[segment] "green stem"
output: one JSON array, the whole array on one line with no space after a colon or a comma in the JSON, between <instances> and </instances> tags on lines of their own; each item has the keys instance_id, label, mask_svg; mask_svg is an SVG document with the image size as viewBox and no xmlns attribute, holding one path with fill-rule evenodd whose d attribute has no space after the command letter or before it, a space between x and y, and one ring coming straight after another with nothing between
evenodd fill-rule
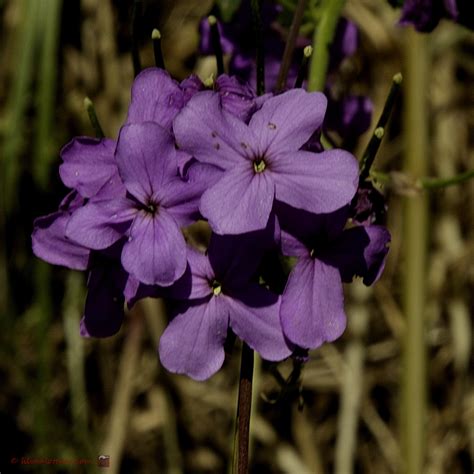
<instances>
[{"instance_id":1,"label":"green stem","mask_svg":"<svg viewBox=\"0 0 474 474\"><path fill-rule=\"evenodd\" d=\"M449 178L436 178L426 177L419 180L420 185L425 189L434 189L447 187L457 185L470 179L474 177L474 170L471 170L464 173L459 174Z\"/></svg>"},{"instance_id":2,"label":"green stem","mask_svg":"<svg viewBox=\"0 0 474 474\"><path fill-rule=\"evenodd\" d=\"M313 38L313 43L314 53L311 58L308 82L308 91L321 91L325 88L326 79L329 63L329 50L334 38L337 25L343 8L345 4L346 0L324 0L322 8L320 21L314 31Z\"/></svg>"},{"instance_id":3,"label":"green stem","mask_svg":"<svg viewBox=\"0 0 474 474\"><path fill-rule=\"evenodd\" d=\"M132 57L134 73L135 78L140 72L141 70L141 63L139 51L138 33L141 13L141 0L134 0L132 11L131 28Z\"/></svg>"},{"instance_id":4,"label":"green stem","mask_svg":"<svg viewBox=\"0 0 474 474\"><path fill-rule=\"evenodd\" d=\"M212 46L215 54L217 69L217 76L224 74L224 64L222 47L220 34L216 17L211 14L208 18L208 22L210 26Z\"/></svg>"},{"instance_id":5,"label":"green stem","mask_svg":"<svg viewBox=\"0 0 474 474\"><path fill-rule=\"evenodd\" d=\"M404 237L405 259L403 285L403 307L406 325L403 344L402 403L402 417L400 443L403 449L403 458L404 472L408 474L417 474L424 472L425 450L426 396L426 370L425 325L424 317L425 307L426 258L428 204L426 195L419 195L405 201L404 226ZM425 38L412 30L407 30L405 47L406 61L406 78L404 120L404 134L406 142L406 149L404 171L410 176L419 177L426 173L428 165L428 127L429 119L426 98L429 74Z\"/></svg>"},{"instance_id":6,"label":"green stem","mask_svg":"<svg viewBox=\"0 0 474 474\"><path fill-rule=\"evenodd\" d=\"M252 17L256 48L257 81L257 95L261 95L265 93L265 76L264 53L263 34L261 14L261 0L251 0Z\"/></svg>"},{"instance_id":7,"label":"green stem","mask_svg":"<svg viewBox=\"0 0 474 474\"><path fill-rule=\"evenodd\" d=\"M95 132L96 137L99 138L103 138L106 136L105 135L102 128L97 116L93 103L87 96L84 100L84 106L87 112L92 126Z\"/></svg>"},{"instance_id":8,"label":"green stem","mask_svg":"<svg viewBox=\"0 0 474 474\"><path fill-rule=\"evenodd\" d=\"M288 74L291 64L296 41L302 21L306 6L307 0L298 0L298 2L289 31L278 76L276 90L280 91L284 89L287 81Z\"/></svg>"},{"instance_id":9,"label":"green stem","mask_svg":"<svg viewBox=\"0 0 474 474\"><path fill-rule=\"evenodd\" d=\"M361 171L360 176L360 181L362 182L368 177L370 169L373 163L383 137L388 120L400 90L403 78L401 73L398 73L393 76L391 88L388 95L381 115L377 123L376 128L363 155L360 167Z\"/></svg>"},{"instance_id":10,"label":"green stem","mask_svg":"<svg viewBox=\"0 0 474 474\"><path fill-rule=\"evenodd\" d=\"M153 47L155 62L156 67L163 69L165 69L164 59L163 57L161 45L161 32L157 29L155 27L152 31L151 39L152 38Z\"/></svg>"}]
</instances>

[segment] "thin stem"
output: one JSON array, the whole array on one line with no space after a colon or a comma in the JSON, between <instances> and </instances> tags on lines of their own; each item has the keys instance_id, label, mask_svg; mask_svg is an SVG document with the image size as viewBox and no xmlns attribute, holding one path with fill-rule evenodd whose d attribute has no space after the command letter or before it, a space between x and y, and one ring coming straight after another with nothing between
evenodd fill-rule
<instances>
[{"instance_id":1,"label":"thin stem","mask_svg":"<svg viewBox=\"0 0 474 474\"><path fill-rule=\"evenodd\" d=\"M314 52L310 64L310 69L308 81L308 91L322 91L325 85L329 61L330 47L333 41L337 25L343 8L345 4L346 0L324 0L322 8L322 12L320 20L314 31L313 38L313 44Z\"/></svg>"},{"instance_id":2,"label":"thin stem","mask_svg":"<svg viewBox=\"0 0 474 474\"><path fill-rule=\"evenodd\" d=\"M296 41L302 21L306 6L307 0L298 0L298 2L292 21L289 31L278 76L276 90L280 91L284 89L286 84L288 74L291 64Z\"/></svg>"},{"instance_id":3,"label":"thin stem","mask_svg":"<svg viewBox=\"0 0 474 474\"><path fill-rule=\"evenodd\" d=\"M393 76L391 87L388 95L381 115L377 123L376 128L362 157L360 168L361 169L360 178L361 182L367 178L384 134L386 126L399 93L403 79L402 74L398 73Z\"/></svg>"},{"instance_id":4,"label":"thin stem","mask_svg":"<svg viewBox=\"0 0 474 474\"><path fill-rule=\"evenodd\" d=\"M151 39L152 37L154 55L155 63L156 67L163 69L165 69L164 59L163 57L161 45L161 32L157 29L153 29L152 32Z\"/></svg>"},{"instance_id":5,"label":"thin stem","mask_svg":"<svg viewBox=\"0 0 474 474\"><path fill-rule=\"evenodd\" d=\"M301 88L303 84L304 79L307 72L309 60L313 52L313 50L312 46L306 46L304 49L303 53L303 57L298 71L297 77L295 81L294 88Z\"/></svg>"},{"instance_id":6,"label":"thin stem","mask_svg":"<svg viewBox=\"0 0 474 474\"><path fill-rule=\"evenodd\" d=\"M426 393L425 303L426 261L426 246L428 234L428 204L426 195L419 195L405 201L404 226L404 240L405 244L403 288L403 308L406 324L403 345L402 399L402 418L400 438L403 449L403 471L408 474L417 474L424 471L425 451ZM428 165L428 126L429 120L426 96L429 77L425 38L412 30L407 30L405 39L406 69L406 78L404 118L404 134L406 141L406 149L404 170L408 176L420 177L426 173Z\"/></svg>"},{"instance_id":7,"label":"thin stem","mask_svg":"<svg viewBox=\"0 0 474 474\"><path fill-rule=\"evenodd\" d=\"M103 130L96 114L95 108L92 101L87 97L84 100L84 106L87 112L92 126L95 132L96 137L99 138L104 138L105 136Z\"/></svg>"},{"instance_id":8,"label":"thin stem","mask_svg":"<svg viewBox=\"0 0 474 474\"><path fill-rule=\"evenodd\" d=\"M257 83L257 94L261 95L265 93L265 73L264 54L263 33L261 13L261 0L251 0L252 17L255 39L256 49Z\"/></svg>"},{"instance_id":9,"label":"thin stem","mask_svg":"<svg viewBox=\"0 0 474 474\"><path fill-rule=\"evenodd\" d=\"M141 63L139 51L138 36L139 25L141 13L141 0L134 0L132 11L131 28L132 57L134 73L135 78L140 72L141 70Z\"/></svg>"},{"instance_id":10,"label":"thin stem","mask_svg":"<svg viewBox=\"0 0 474 474\"><path fill-rule=\"evenodd\" d=\"M222 46L221 41L219 29L216 17L211 14L208 18L208 22L210 26L211 33L211 37L212 45L216 59L217 67L217 76L224 74L224 66Z\"/></svg>"},{"instance_id":11,"label":"thin stem","mask_svg":"<svg viewBox=\"0 0 474 474\"><path fill-rule=\"evenodd\" d=\"M239 381L238 407L237 410L237 457L236 461L238 474L247 474L249 471L248 467L249 451L250 418L252 401L252 384L254 364L254 357L253 350L244 342L242 348L240 376Z\"/></svg>"},{"instance_id":12,"label":"thin stem","mask_svg":"<svg viewBox=\"0 0 474 474\"><path fill-rule=\"evenodd\" d=\"M474 177L474 170L471 170L464 173L459 174L449 178L436 178L426 177L419 180L420 185L425 189L434 189L447 187L457 185L470 179Z\"/></svg>"}]
</instances>

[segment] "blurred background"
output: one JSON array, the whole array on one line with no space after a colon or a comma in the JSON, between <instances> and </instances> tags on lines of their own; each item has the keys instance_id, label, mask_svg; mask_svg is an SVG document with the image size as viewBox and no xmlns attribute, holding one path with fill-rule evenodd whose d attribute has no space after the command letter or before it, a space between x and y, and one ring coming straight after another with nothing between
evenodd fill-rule
<instances>
[{"instance_id":1,"label":"blurred background","mask_svg":"<svg viewBox=\"0 0 474 474\"><path fill-rule=\"evenodd\" d=\"M204 384L167 373L159 364L156 347L167 320L165 304L159 300L143 300L129 313L119 334L106 340L81 339L78 328L85 295L85 275L45 264L32 255L30 238L34 218L54 211L67 191L58 178L59 149L74 136L94 134L83 105L84 96L92 98L106 135L115 138L125 117L134 73L130 54L132 0L0 0L0 388L0 472L96 472L98 455L110 455L110 472L137 473L226 473L230 467L239 365L239 346L228 357L222 370ZM422 409L422 473L471 473L474 450L474 391L472 383L472 317L474 305L474 180L449 188L421 193L405 174L393 174L383 190L388 200L388 225L393 238L384 278L370 289L357 282L345 288L348 329L341 339L311 352L299 386L291 387L276 401L280 388L274 366L257 361L251 447L251 473L388 473L405 471L403 416L410 412L410 389L404 388L412 361L419 371ZM426 103L421 120L409 121L411 95L404 92L397 104L374 166L385 173L407 170L406 148L417 133L426 137L427 175L447 178L474 167L474 35L466 29L445 20L427 37L396 25L400 12L381 0L348 0L343 15L357 24L361 38L357 53L343 62L336 76L356 93L368 96L375 103L371 129L351 144L351 151L360 157L382 108L394 73L402 70L409 80L406 86L417 92L409 78L413 78ZM138 35L143 67L154 66L151 32L157 26L162 32L165 62L171 75L180 81L195 70L204 80L215 67L214 58L198 58L198 21L213 8L213 0L143 0ZM418 310L407 314L407 277L418 254L423 272L417 274ZM419 219L424 228L411 235L405 208L417 200L424 202ZM83 465L21 465L22 458L89 461ZM415 40L425 70L420 77L409 54ZM414 320L422 321L422 331L407 343L407 335ZM292 370L291 361L277 365L281 375L286 378ZM421 250L406 250L416 239ZM420 353L407 353L407 347L419 346Z\"/></svg>"}]
</instances>

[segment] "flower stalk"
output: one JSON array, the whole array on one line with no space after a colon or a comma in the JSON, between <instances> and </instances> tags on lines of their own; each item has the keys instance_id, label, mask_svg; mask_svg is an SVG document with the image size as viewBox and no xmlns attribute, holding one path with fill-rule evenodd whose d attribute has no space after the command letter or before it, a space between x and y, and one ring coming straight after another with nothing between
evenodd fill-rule
<instances>
[{"instance_id":1,"label":"flower stalk","mask_svg":"<svg viewBox=\"0 0 474 474\"><path fill-rule=\"evenodd\" d=\"M261 0L251 0L252 18L255 38L256 50L256 63L257 83L256 87L257 91L257 95L262 95L265 91L265 75L264 52L263 30L262 26L261 9Z\"/></svg>"},{"instance_id":2,"label":"flower stalk","mask_svg":"<svg viewBox=\"0 0 474 474\"><path fill-rule=\"evenodd\" d=\"M140 72L141 70L141 63L139 51L138 36L139 25L141 13L141 0L134 0L132 11L131 28L132 60L135 78Z\"/></svg>"},{"instance_id":3,"label":"flower stalk","mask_svg":"<svg viewBox=\"0 0 474 474\"><path fill-rule=\"evenodd\" d=\"M165 69L164 59L163 57L161 43L161 33L158 29L154 28L152 32L151 39L152 37L154 55L155 63L156 67L163 69Z\"/></svg>"},{"instance_id":4,"label":"flower stalk","mask_svg":"<svg viewBox=\"0 0 474 474\"><path fill-rule=\"evenodd\" d=\"M90 122L94 130L96 138L104 138L105 136L102 128L96 113L94 105L90 98L86 97L84 100L84 106L89 117Z\"/></svg>"},{"instance_id":5,"label":"flower stalk","mask_svg":"<svg viewBox=\"0 0 474 474\"><path fill-rule=\"evenodd\" d=\"M219 76L225 73L224 68L223 54L220 35L216 17L213 15L208 16L208 22L210 26L211 33L211 37L212 45L216 59L217 67L217 75Z\"/></svg>"},{"instance_id":6,"label":"flower stalk","mask_svg":"<svg viewBox=\"0 0 474 474\"><path fill-rule=\"evenodd\" d=\"M325 86L327 72L329 64L330 46L333 41L339 19L346 0L325 0L322 6L321 17L314 31L313 38L313 44L314 52L310 64L308 83L308 91L322 91Z\"/></svg>"},{"instance_id":7,"label":"flower stalk","mask_svg":"<svg viewBox=\"0 0 474 474\"><path fill-rule=\"evenodd\" d=\"M237 455L234 459L234 473L236 464L238 474L248 474L249 446L250 420L252 400L252 389L254 362L254 355L253 351L247 344L243 343L242 349L240 374L239 381L239 389L237 413L236 437Z\"/></svg>"},{"instance_id":8,"label":"flower stalk","mask_svg":"<svg viewBox=\"0 0 474 474\"><path fill-rule=\"evenodd\" d=\"M426 195L420 195L406 200L404 218L405 265L403 283L403 307L406 324L403 345L402 402L402 419L400 437L403 454L404 470L407 474L424 472L425 450L426 395L426 358L424 313L425 309L426 255L428 204ZM413 31L408 29L406 39L406 76L404 121L405 127L404 131L406 147L404 170L407 174L416 177L422 176L426 173L428 165L428 110L426 102L426 92L429 78L425 38Z\"/></svg>"},{"instance_id":9,"label":"flower stalk","mask_svg":"<svg viewBox=\"0 0 474 474\"><path fill-rule=\"evenodd\" d=\"M298 3L293 18L289 31L278 76L276 89L281 92L285 87L287 78L291 63L296 41L303 18L307 0L298 0Z\"/></svg>"}]
</instances>

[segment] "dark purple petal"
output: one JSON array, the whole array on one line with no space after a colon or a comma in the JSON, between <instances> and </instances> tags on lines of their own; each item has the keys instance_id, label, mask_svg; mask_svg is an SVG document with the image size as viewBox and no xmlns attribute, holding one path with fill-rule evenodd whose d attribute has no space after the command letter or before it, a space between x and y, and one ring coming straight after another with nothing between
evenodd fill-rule
<instances>
[{"instance_id":1,"label":"dark purple petal","mask_svg":"<svg viewBox=\"0 0 474 474\"><path fill-rule=\"evenodd\" d=\"M215 89L220 94L222 107L228 112L238 117L243 121L248 121L251 115L257 108L256 95L252 88L247 84L241 84L235 76L221 75L215 80Z\"/></svg>"},{"instance_id":2,"label":"dark purple petal","mask_svg":"<svg viewBox=\"0 0 474 474\"><path fill-rule=\"evenodd\" d=\"M339 66L343 59L354 54L358 48L359 38L357 27L353 22L349 21L344 18L340 18L337 25L333 43L331 44L330 59L330 69L332 70Z\"/></svg>"},{"instance_id":3,"label":"dark purple petal","mask_svg":"<svg viewBox=\"0 0 474 474\"><path fill-rule=\"evenodd\" d=\"M343 302L343 290L339 270L316 259L302 258L293 269L290 275L282 297L280 318L285 336L293 343L303 348L314 349L326 342L332 341L340 337L346 327L346 319Z\"/></svg>"},{"instance_id":4,"label":"dark purple petal","mask_svg":"<svg viewBox=\"0 0 474 474\"><path fill-rule=\"evenodd\" d=\"M62 148L61 153L61 157L64 163L60 165L59 171L62 181L68 187L77 190L83 197L88 198L96 195L101 188L109 181L118 177L118 171L114 156L115 146L115 141L110 139L96 139L88 137L79 137L74 139Z\"/></svg>"},{"instance_id":5,"label":"dark purple petal","mask_svg":"<svg viewBox=\"0 0 474 474\"><path fill-rule=\"evenodd\" d=\"M208 164L194 162L186 169L186 175L184 179L176 178L170 181L161 189L157 195L160 205L166 208L167 210L181 226L188 225L199 219L199 206L201 197L204 191L217 182L222 176L223 171L219 168Z\"/></svg>"},{"instance_id":6,"label":"dark purple petal","mask_svg":"<svg viewBox=\"0 0 474 474\"><path fill-rule=\"evenodd\" d=\"M330 265L336 266L340 271L343 282L350 282L354 276L361 276L365 285L371 285L380 277L384 267L386 256L389 250L388 245L391 239L389 231L383 226L372 225L368 226L360 226L354 227L343 232L319 258Z\"/></svg>"},{"instance_id":7,"label":"dark purple petal","mask_svg":"<svg viewBox=\"0 0 474 474\"><path fill-rule=\"evenodd\" d=\"M223 283L226 287L237 288L247 284L249 280L253 277L260 263L265 252L276 247L275 241L280 239L280 230L275 216L272 213L266 228L262 230L236 235L223 235L212 234L207 254L212 268L217 279Z\"/></svg>"},{"instance_id":8,"label":"dark purple petal","mask_svg":"<svg viewBox=\"0 0 474 474\"><path fill-rule=\"evenodd\" d=\"M252 162L247 162L225 173L223 177L203 194L201 201L200 210L203 216L207 218L214 232L221 234L239 234L266 228L274 198L274 184L270 176L266 172L254 173Z\"/></svg>"},{"instance_id":9,"label":"dark purple petal","mask_svg":"<svg viewBox=\"0 0 474 474\"><path fill-rule=\"evenodd\" d=\"M321 126L326 111L327 99L321 92L308 93L302 89L294 89L266 100L261 109L254 113L248 125L254 132L257 137L257 145L256 150L261 156L293 151L297 150L307 142L315 130Z\"/></svg>"},{"instance_id":10,"label":"dark purple petal","mask_svg":"<svg viewBox=\"0 0 474 474\"><path fill-rule=\"evenodd\" d=\"M443 15L443 8L440 0L405 0L402 11L400 21L400 25L413 25L419 32L431 32L436 27Z\"/></svg>"},{"instance_id":11,"label":"dark purple petal","mask_svg":"<svg viewBox=\"0 0 474 474\"><path fill-rule=\"evenodd\" d=\"M362 96L349 96L338 101L330 100L327 113L326 119L324 124L325 128L336 131L345 139L357 137L366 131L370 126L373 110L373 106L372 102L368 97Z\"/></svg>"},{"instance_id":12,"label":"dark purple petal","mask_svg":"<svg viewBox=\"0 0 474 474\"><path fill-rule=\"evenodd\" d=\"M66 238L65 231L70 218L69 212L61 211L35 219L34 224L34 230L32 236L32 244L33 252L36 256L49 263L77 270L85 270L88 266L90 254L90 250Z\"/></svg>"},{"instance_id":13,"label":"dark purple petal","mask_svg":"<svg viewBox=\"0 0 474 474\"><path fill-rule=\"evenodd\" d=\"M160 359L164 367L174 373L185 374L196 380L205 380L215 374L221 367L225 358L224 345L227 334L229 316L228 311L221 298L213 297L199 300L188 306L186 311L176 316L169 324L160 339L159 348Z\"/></svg>"},{"instance_id":14,"label":"dark purple petal","mask_svg":"<svg viewBox=\"0 0 474 474\"><path fill-rule=\"evenodd\" d=\"M200 53L206 55L210 55L215 54L212 42L211 26L210 25L207 16L200 21L199 26L200 39L199 48ZM235 47L233 42L226 36L226 29L218 19L217 24L219 33L222 51L225 54L230 54L234 51Z\"/></svg>"},{"instance_id":15,"label":"dark purple petal","mask_svg":"<svg viewBox=\"0 0 474 474\"><path fill-rule=\"evenodd\" d=\"M124 317L124 298L121 290L117 284L117 272L122 273L125 278L124 272L116 264L111 266L99 267L91 271L88 282L88 293L86 299L84 314L80 327L81 335L85 337L108 337L113 335L119 331Z\"/></svg>"},{"instance_id":16,"label":"dark purple petal","mask_svg":"<svg viewBox=\"0 0 474 474\"><path fill-rule=\"evenodd\" d=\"M69 221L66 228L66 236L70 239L90 249L99 250L109 247L123 237L135 214L137 212L130 200L124 198L100 201L90 201L83 207L74 212Z\"/></svg>"},{"instance_id":17,"label":"dark purple petal","mask_svg":"<svg viewBox=\"0 0 474 474\"><path fill-rule=\"evenodd\" d=\"M234 332L263 358L270 361L279 361L291 356L292 350L287 343L283 334L279 318L280 300L278 296L273 294L264 288L257 285L250 285L242 290L232 292L232 297L222 296L229 308L230 320L230 326Z\"/></svg>"},{"instance_id":18,"label":"dark purple petal","mask_svg":"<svg viewBox=\"0 0 474 474\"><path fill-rule=\"evenodd\" d=\"M310 257L310 250L306 244L301 241L296 237L285 231L281 231L281 250L284 256L303 257Z\"/></svg>"},{"instance_id":19,"label":"dark purple petal","mask_svg":"<svg viewBox=\"0 0 474 474\"><path fill-rule=\"evenodd\" d=\"M197 75L193 74L187 78L180 83L180 87L184 94L184 104L186 104L196 93L205 89L204 85Z\"/></svg>"},{"instance_id":20,"label":"dark purple petal","mask_svg":"<svg viewBox=\"0 0 474 474\"><path fill-rule=\"evenodd\" d=\"M142 203L146 204L156 191L171 178L178 175L178 166L174 144L172 137L167 131L157 124L150 122L138 124L126 125L121 130L117 146L116 157L120 174L127 190Z\"/></svg>"},{"instance_id":21,"label":"dark purple petal","mask_svg":"<svg viewBox=\"0 0 474 474\"><path fill-rule=\"evenodd\" d=\"M207 91L196 94L176 118L173 125L174 132L180 149L188 152L200 161L212 164L224 169L230 169L246 160L248 144L255 141L255 138L245 123L223 109L220 102L220 96L216 93Z\"/></svg>"},{"instance_id":22,"label":"dark purple petal","mask_svg":"<svg viewBox=\"0 0 474 474\"><path fill-rule=\"evenodd\" d=\"M357 191L359 167L357 161L350 153L336 149L317 154L303 151L277 155L271 159L269 166L275 185L275 196L277 200L288 204L296 208L316 213L326 213L334 211L349 203Z\"/></svg>"},{"instance_id":23,"label":"dark purple petal","mask_svg":"<svg viewBox=\"0 0 474 474\"><path fill-rule=\"evenodd\" d=\"M310 245L314 243L314 239L330 241L341 234L350 215L350 210L349 206L345 206L331 213L319 214L310 213L301 209L297 209L280 202L276 202L274 208L275 213L278 217L281 228L299 239L300 242Z\"/></svg>"},{"instance_id":24,"label":"dark purple petal","mask_svg":"<svg viewBox=\"0 0 474 474\"><path fill-rule=\"evenodd\" d=\"M183 275L186 268L186 244L183 236L176 222L164 209L160 209L155 216L142 212L138 212L129 231L129 239L124 246L122 253L122 264L126 271L143 283L150 285L156 285L169 286Z\"/></svg>"},{"instance_id":25,"label":"dark purple petal","mask_svg":"<svg viewBox=\"0 0 474 474\"><path fill-rule=\"evenodd\" d=\"M166 71L156 68L149 68L141 72L136 78L132 86L131 99L131 103L129 107L126 124L139 123L151 121L156 123L167 129L169 129L174 118L184 105L184 95L178 83L172 79Z\"/></svg>"},{"instance_id":26,"label":"dark purple petal","mask_svg":"<svg viewBox=\"0 0 474 474\"><path fill-rule=\"evenodd\" d=\"M356 195L351 203L351 210L353 219L359 223L364 225L373 224L379 224L384 225L386 221L387 204L383 195L375 188L371 182L366 181L359 185Z\"/></svg>"}]
</instances>

